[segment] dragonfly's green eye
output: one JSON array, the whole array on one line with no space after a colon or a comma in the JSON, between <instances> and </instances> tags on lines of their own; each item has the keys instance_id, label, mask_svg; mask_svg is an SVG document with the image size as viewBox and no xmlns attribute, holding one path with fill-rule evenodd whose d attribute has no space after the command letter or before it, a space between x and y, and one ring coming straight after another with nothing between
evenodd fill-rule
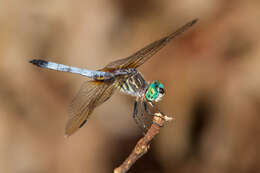
<instances>
[{"instance_id":1,"label":"dragonfly's green eye","mask_svg":"<svg viewBox=\"0 0 260 173\"><path fill-rule=\"evenodd\" d=\"M159 101L164 94L165 92L164 85L158 81L154 81L154 82L150 84L145 94L146 99L149 101L157 101L155 102Z\"/></svg>"}]
</instances>

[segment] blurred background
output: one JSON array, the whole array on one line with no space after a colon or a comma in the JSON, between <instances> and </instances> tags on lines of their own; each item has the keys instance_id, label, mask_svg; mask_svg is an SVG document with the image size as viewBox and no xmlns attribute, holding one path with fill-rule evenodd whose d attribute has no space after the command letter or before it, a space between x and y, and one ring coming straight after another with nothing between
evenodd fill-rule
<instances>
[{"instance_id":1,"label":"blurred background","mask_svg":"<svg viewBox=\"0 0 260 173\"><path fill-rule=\"evenodd\" d=\"M12 0L0 2L0 132L0 172L11 173L108 173L124 161L142 135L132 118L133 98L117 92L111 99L96 109L85 126L68 139L64 139L64 129L67 118L68 106L83 82L88 79L81 76L38 68L28 63L31 58L38 58L93 70L102 68L111 61L128 56L151 42L167 35L194 18L199 18L199 22L179 37L172 41L139 69L147 81L159 80L166 86L166 94L159 104L160 109L168 115L176 116L176 120L167 124L153 141L149 152L132 167L129 172L155 173L222 172L260 172L260 125L260 82L259 78L260 68L260 2L256 0L243 1L239 0L221 1L211 0L186 1L180 0L94 0L54 0L50 1Z\"/></svg>"}]
</instances>

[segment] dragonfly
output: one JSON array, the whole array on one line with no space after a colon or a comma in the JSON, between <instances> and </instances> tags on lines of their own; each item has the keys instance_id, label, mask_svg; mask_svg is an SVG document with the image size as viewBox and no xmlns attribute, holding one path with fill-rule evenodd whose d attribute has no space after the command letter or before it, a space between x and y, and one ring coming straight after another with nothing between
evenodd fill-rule
<instances>
[{"instance_id":1,"label":"dragonfly","mask_svg":"<svg viewBox=\"0 0 260 173\"><path fill-rule=\"evenodd\" d=\"M142 75L137 69L140 66L166 45L174 38L175 38L181 34L196 23L198 19L194 19L167 36L149 44L135 53L125 58L111 62L103 68L99 70L92 70L74 67L61 64L40 59L35 59L28 61L31 63L39 67L64 72L68 72L82 75L91 79L86 81L82 84L80 89L72 101L69 110L69 117L65 129L65 136L70 136L84 126L94 109L108 100L116 90L119 90L125 94L135 97L134 103L133 118L138 126L146 132L149 128L150 124L145 121L144 114L147 114L152 117L156 115L152 110L160 111L155 104L156 102L160 101L165 94L165 88L163 84L156 80L150 83L150 82L145 81Z\"/></svg>"}]
</instances>

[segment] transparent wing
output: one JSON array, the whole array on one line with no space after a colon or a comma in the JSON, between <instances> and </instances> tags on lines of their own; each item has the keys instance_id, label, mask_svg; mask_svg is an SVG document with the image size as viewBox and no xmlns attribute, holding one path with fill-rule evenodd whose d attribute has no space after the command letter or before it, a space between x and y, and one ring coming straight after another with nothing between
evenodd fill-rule
<instances>
[{"instance_id":1,"label":"transparent wing","mask_svg":"<svg viewBox=\"0 0 260 173\"><path fill-rule=\"evenodd\" d=\"M94 109L96 107L108 100L113 93L116 88L111 82L89 81L85 81L82 85L78 93L71 103L69 110L69 119L66 125L65 134L66 136L70 136L80 128L86 123L87 119Z\"/></svg>"},{"instance_id":2,"label":"transparent wing","mask_svg":"<svg viewBox=\"0 0 260 173\"><path fill-rule=\"evenodd\" d=\"M146 133L149 129L153 123L153 118L154 114L149 110L147 102L139 101L135 104L136 107L133 118L134 118L135 122L141 130L145 136Z\"/></svg>"},{"instance_id":3,"label":"transparent wing","mask_svg":"<svg viewBox=\"0 0 260 173\"><path fill-rule=\"evenodd\" d=\"M169 41L183 33L185 31L197 22L197 19L193 20L194 21L189 22L180 28L176 31L167 36L148 45L142 49L130 56L126 58L118 60L115 61L110 63L103 69L102 70L106 71L110 71L118 69L135 68L139 67L141 65L150 58L157 52L166 45Z\"/></svg>"},{"instance_id":4,"label":"transparent wing","mask_svg":"<svg viewBox=\"0 0 260 173\"><path fill-rule=\"evenodd\" d=\"M146 101L137 101L135 107L136 105L137 109L134 109L134 114L135 116L133 117L135 121L138 126L142 131L145 136L146 133L150 128L153 123L153 119L155 115L155 113L162 113L160 114L164 115L155 104L151 103L151 104Z\"/></svg>"}]
</instances>

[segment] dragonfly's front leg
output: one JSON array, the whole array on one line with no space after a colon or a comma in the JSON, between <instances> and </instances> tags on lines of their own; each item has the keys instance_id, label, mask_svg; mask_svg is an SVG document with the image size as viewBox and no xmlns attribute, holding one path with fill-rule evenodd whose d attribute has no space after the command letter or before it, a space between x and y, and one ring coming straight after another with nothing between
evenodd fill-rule
<instances>
[{"instance_id":1,"label":"dragonfly's front leg","mask_svg":"<svg viewBox=\"0 0 260 173\"><path fill-rule=\"evenodd\" d=\"M138 119L138 103L136 99L134 102L133 118L135 122L139 127L140 128L142 129L142 127L140 127Z\"/></svg>"},{"instance_id":2,"label":"dragonfly's front leg","mask_svg":"<svg viewBox=\"0 0 260 173\"><path fill-rule=\"evenodd\" d=\"M163 117L159 115L162 113L160 111L155 113L152 113L149 108L147 104L147 102L142 102L141 108L142 106L143 108L148 115L154 116L158 116ZM157 123L153 121L152 123L159 127L160 127L162 126ZM156 110L157 111L160 109Z\"/></svg>"},{"instance_id":3,"label":"dragonfly's front leg","mask_svg":"<svg viewBox=\"0 0 260 173\"><path fill-rule=\"evenodd\" d=\"M135 99L134 105L133 116L133 117L135 121L138 113L137 101Z\"/></svg>"},{"instance_id":4,"label":"dragonfly's front leg","mask_svg":"<svg viewBox=\"0 0 260 173\"><path fill-rule=\"evenodd\" d=\"M150 110L148 107L147 102L144 102L142 103L144 108L145 112L149 113L148 114L153 116L154 115Z\"/></svg>"},{"instance_id":5,"label":"dragonfly's front leg","mask_svg":"<svg viewBox=\"0 0 260 173\"><path fill-rule=\"evenodd\" d=\"M157 106L151 102L148 103L157 111L154 113L152 113L149 108L146 102L143 102L145 111L150 115L155 116L161 117L162 118L166 121L171 121L173 118L166 115L162 112L161 112Z\"/></svg>"}]
</instances>

